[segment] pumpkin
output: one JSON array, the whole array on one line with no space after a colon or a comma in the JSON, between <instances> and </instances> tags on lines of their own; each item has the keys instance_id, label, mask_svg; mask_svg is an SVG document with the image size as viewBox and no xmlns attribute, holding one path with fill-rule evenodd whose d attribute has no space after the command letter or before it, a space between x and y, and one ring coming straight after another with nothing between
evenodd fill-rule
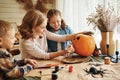
<instances>
[{"instance_id":1,"label":"pumpkin","mask_svg":"<svg viewBox=\"0 0 120 80\"><path fill-rule=\"evenodd\" d=\"M79 54L81 56L85 56L85 57L89 56L94 52L95 48L95 41L93 37L94 36L89 35L81 34L79 36L72 40L72 43L75 50L75 53Z\"/></svg>"}]
</instances>

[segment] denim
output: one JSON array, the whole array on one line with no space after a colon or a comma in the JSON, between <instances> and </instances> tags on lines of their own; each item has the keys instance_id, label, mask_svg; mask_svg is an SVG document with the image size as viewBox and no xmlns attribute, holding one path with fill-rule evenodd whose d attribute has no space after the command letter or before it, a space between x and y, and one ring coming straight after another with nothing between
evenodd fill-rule
<instances>
[{"instance_id":1,"label":"denim","mask_svg":"<svg viewBox=\"0 0 120 80\"><path fill-rule=\"evenodd\" d=\"M48 40L47 39L48 47L48 52L56 52L57 50L57 42L56 41ZM69 26L66 26L65 29L60 28L58 31L58 34L62 35L71 34L73 33ZM71 42L72 41L67 41L65 42L61 42L61 46L62 50L64 50L66 46L70 44ZM50 29L49 30L49 31L54 33L54 29L52 28Z\"/></svg>"}]
</instances>

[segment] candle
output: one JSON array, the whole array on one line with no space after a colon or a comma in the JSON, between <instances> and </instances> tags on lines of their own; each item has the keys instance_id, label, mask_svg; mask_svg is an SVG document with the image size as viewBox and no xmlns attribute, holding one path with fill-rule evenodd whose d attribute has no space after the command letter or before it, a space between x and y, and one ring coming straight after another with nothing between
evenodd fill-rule
<instances>
[{"instance_id":1,"label":"candle","mask_svg":"<svg viewBox=\"0 0 120 80\"><path fill-rule=\"evenodd\" d=\"M109 44L109 32L107 32L107 44Z\"/></svg>"},{"instance_id":2,"label":"candle","mask_svg":"<svg viewBox=\"0 0 120 80\"><path fill-rule=\"evenodd\" d=\"M118 40L116 40L116 51L118 51Z\"/></svg>"},{"instance_id":3,"label":"candle","mask_svg":"<svg viewBox=\"0 0 120 80\"><path fill-rule=\"evenodd\" d=\"M104 62L106 64L110 64L111 63L110 58L111 57L105 57Z\"/></svg>"}]
</instances>

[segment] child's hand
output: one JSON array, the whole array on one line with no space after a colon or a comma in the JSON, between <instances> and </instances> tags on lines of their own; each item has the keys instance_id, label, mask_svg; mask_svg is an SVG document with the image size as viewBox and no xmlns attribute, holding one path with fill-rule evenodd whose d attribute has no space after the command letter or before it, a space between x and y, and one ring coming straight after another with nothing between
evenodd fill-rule
<instances>
[{"instance_id":1,"label":"child's hand","mask_svg":"<svg viewBox=\"0 0 120 80\"><path fill-rule=\"evenodd\" d=\"M66 52L69 53L73 53L75 50L72 45L68 45L65 49Z\"/></svg>"},{"instance_id":2,"label":"child's hand","mask_svg":"<svg viewBox=\"0 0 120 80\"><path fill-rule=\"evenodd\" d=\"M85 34L83 35L89 35L90 36L94 34L93 32L89 31L83 31L85 32L81 32L77 34L76 34L74 39L76 39L77 38L78 39L81 35Z\"/></svg>"},{"instance_id":3,"label":"child's hand","mask_svg":"<svg viewBox=\"0 0 120 80\"><path fill-rule=\"evenodd\" d=\"M37 68L38 66L38 64L36 60L30 59L26 58L28 59L25 59L25 63L30 64L34 67L32 68Z\"/></svg>"},{"instance_id":4,"label":"child's hand","mask_svg":"<svg viewBox=\"0 0 120 80\"><path fill-rule=\"evenodd\" d=\"M78 33L78 35L81 34L87 35L91 35L95 34L91 31L86 31Z\"/></svg>"},{"instance_id":5,"label":"child's hand","mask_svg":"<svg viewBox=\"0 0 120 80\"><path fill-rule=\"evenodd\" d=\"M95 34L91 31L87 31L82 34L88 35L92 35Z\"/></svg>"}]
</instances>

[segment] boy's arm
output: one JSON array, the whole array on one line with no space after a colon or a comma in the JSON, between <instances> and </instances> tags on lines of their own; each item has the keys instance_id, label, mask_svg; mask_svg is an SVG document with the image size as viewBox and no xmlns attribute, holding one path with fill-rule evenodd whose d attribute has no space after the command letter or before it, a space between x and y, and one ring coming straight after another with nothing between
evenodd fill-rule
<instances>
[{"instance_id":1,"label":"boy's arm","mask_svg":"<svg viewBox=\"0 0 120 80\"><path fill-rule=\"evenodd\" d=\"M19 66L24 66L26 64L24 59L16 61L16 64Z\"/></svg>"},{"instance_id":2,"label":"boy's arm","mask_svg":"<svg viewBox=\"0 0 120 80\"><path fill-rule=\"evenodd\" d=\"M20 66L22 67L17 66L12 69L9 71L7 71L5 77L8 78L18 78L22 76L26 73L33 69L31 65L27 65L23 66Z\"/></svg>"}]
</instances>

